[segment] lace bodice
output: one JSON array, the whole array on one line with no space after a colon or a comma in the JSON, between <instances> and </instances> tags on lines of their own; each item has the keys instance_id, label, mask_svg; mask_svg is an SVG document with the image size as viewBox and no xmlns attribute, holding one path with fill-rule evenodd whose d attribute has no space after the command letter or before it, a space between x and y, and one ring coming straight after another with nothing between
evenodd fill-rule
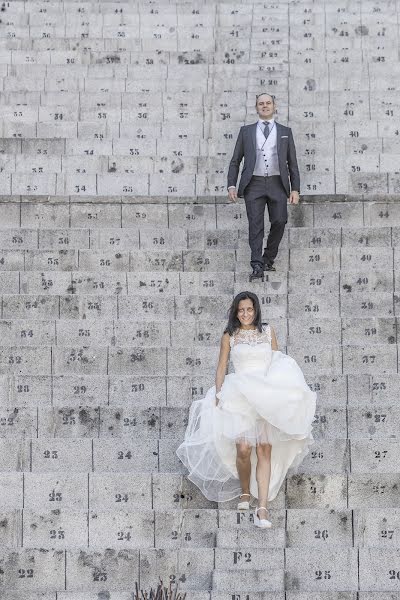
<instances>
[{"instance_id":1,"label":"lace bodice","mask_svg":"<svg viewBox=\"0 0 400 600\"><path fill-rule=\"evenodd\" d=\"M244 330L246 329L238 329L230 338L230 345L231 349L235 346L239 344L247 344L251 346L257 345L263 343L271 343L271 330L270 325L262 325L262 332L260 332L256 329Z\"/></svg>"},{"instance_id":2,"label":"lace bodice","mask_svg":"<svg viewBox=\"0 0 400 600\"><path fill-rule=\"evenodd\" d=\"M268 369L272 359L271 336L271 330L269 325L263 327L262 332L255 330L245 330L239 329L230 337L231 355L234 368L236 373L241 373L260 372L264 375Z\"/></svg>"}]
</instances>

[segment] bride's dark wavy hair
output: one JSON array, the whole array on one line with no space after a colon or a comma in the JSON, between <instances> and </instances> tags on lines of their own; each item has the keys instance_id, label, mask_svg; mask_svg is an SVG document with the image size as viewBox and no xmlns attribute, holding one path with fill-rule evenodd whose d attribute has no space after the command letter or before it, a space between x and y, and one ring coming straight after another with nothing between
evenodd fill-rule
<instances>
[{"instance_id":1,"label":"bride's dark wavy hair","mask_svg":"<svg viewBox=\"0 0 400 600\"><path fill-rule=\"evenodd\" d=\"M247 299L252 301L255 312L253 323L261 333L262 329L261 310L259 300L256 294L248 291L243 291L236 295L229 309L228 314L228 323L224 331L224 333L231 335L240 327L240 322L237 316L238 308L240 301Z\"/></svg>"}]
</instances>

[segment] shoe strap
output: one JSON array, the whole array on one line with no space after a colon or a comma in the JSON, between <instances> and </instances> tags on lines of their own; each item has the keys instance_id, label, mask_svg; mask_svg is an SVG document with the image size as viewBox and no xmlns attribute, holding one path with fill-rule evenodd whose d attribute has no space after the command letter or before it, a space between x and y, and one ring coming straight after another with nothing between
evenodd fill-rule
<instances>
[{"instance_id":1,"label":"shoe strap","mask_svg":"<svg viewBox=\"0 0 400 600\"><path fill-rule=\"evenodd\" d=\"M260 506L262 507L257 507L256 512L256 514L259 510L263 509L268 511L269 510L265 507L264 507Z\"/></svg>"},{"instance_id":2,"label":"shoe strap","mask_svg":"<svg viewBox=\"0 0 400 600\"><path fill-rule=\"evenodd\" d=\"M251 495L246 493L244 493L240 495L239 498L244 497L242 496L247 496L251 497Z\"/></svg>"}]
</instances>

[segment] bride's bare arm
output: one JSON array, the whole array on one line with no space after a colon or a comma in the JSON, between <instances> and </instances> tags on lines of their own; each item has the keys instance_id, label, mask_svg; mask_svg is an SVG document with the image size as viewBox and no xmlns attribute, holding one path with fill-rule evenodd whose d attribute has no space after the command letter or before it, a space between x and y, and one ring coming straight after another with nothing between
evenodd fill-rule
<instances>
[{"instance_id":1,"label":"bride's bare arm","mask_svg":"<svg viewBox=\"0 0 400 600\"><path fill-rule=\"evenodd\" d=\"M274 329L271 327L270 326L271 332L271 348L273 351L277 351L278 349L278 345L276 335Z\"/></svg>"},{"instance_id":2,"label":"bride's bare arm","mask_svg":"<svg viewBox=\"0 0 400 600\"><path fill-rule=\"evenodd\" d=\"M224 381L227 369L229 357L230 349L230 342L228 333L224 333L221 339L220 350L219 358L216 373L215 383L216 389L217 394L220 390ZM218 405L218 398L216 398L216 405Z\"/></svg>"}]
</instances>

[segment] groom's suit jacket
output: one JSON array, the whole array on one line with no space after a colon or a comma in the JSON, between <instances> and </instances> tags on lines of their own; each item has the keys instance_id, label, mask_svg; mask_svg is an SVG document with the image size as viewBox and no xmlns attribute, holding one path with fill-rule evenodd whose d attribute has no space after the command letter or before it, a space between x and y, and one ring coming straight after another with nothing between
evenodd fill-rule
<instances>
[{"instance_id":1,"label":"groom's suit jacket","mask_svg":"<svg viewBox=\"0 0 400 600\"><path fill-rule=\"evenodd\" d=\"M244 157L244 164L238 188L238 196L243 197L244 192L252 177L256 162L256 142L257 122L249 125L242 126L239 132L232 158L229 166L227 187L232 186L236 186L241 161ZM296 155L296 151L291 128L281 125L275 121L277 133L277 150L281 181L289 197L290 190L295 190L300 192L300 178Z\"/></svg>"}]
</instances>

